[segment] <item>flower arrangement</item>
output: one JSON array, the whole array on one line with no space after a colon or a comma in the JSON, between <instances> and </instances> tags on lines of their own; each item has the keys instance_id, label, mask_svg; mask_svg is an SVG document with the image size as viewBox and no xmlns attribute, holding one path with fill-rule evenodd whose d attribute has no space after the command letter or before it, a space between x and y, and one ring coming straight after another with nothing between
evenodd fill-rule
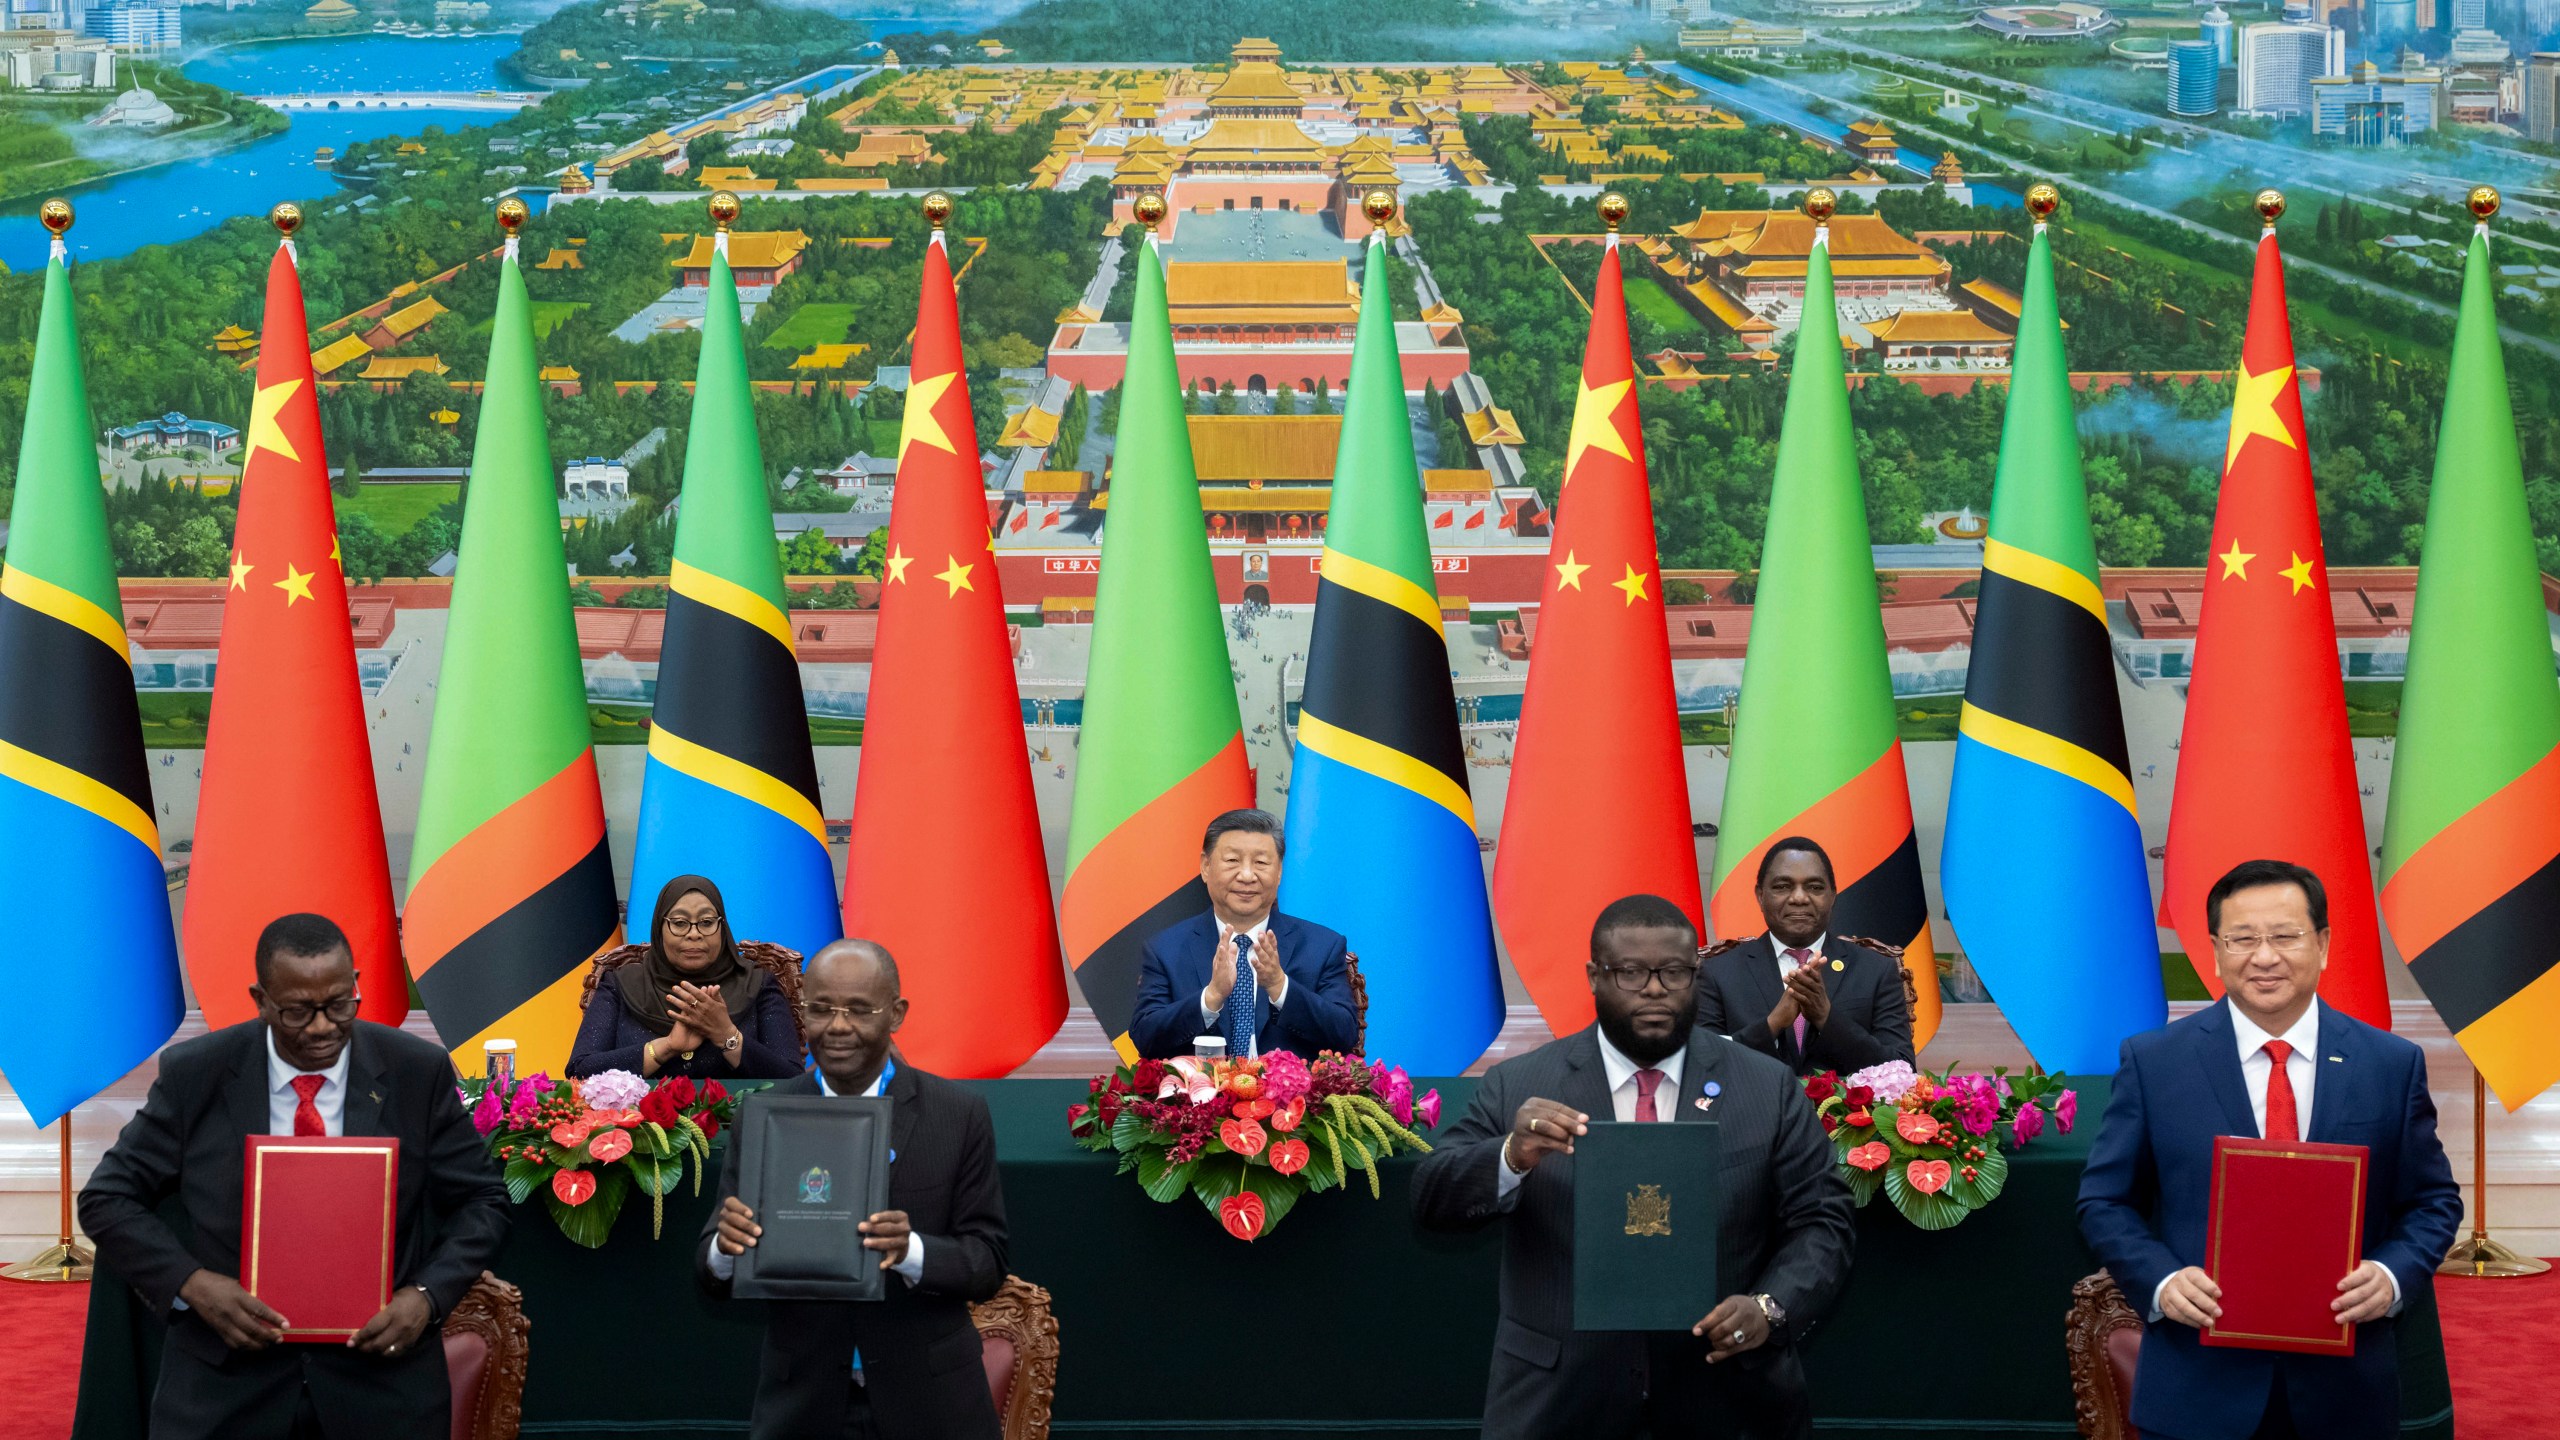
<instances>
[{"instance_id":1,"label":"flower arrangement","mask_svg":"<svg viewBox=\"0 0 2560 1440\"><path fill-rule=\"evenodd\" d=\"M479 1079L461 1082L461 1099L494 1158L502 1162L510 1199L520 1205L540 1191L555 1222L567 1238L587 1248L602 1247L634 1185L651 1198L653 1239L663 1228L663 1197L675 1188L690 1159L695 1193L699 1194L711 1139L735 1117L737 1102L718 1081L676 1076L652 1082L626 1071L608 1070L581 1080L557 1081L541 1073L504 1088Z\"/></svg>"},{"instance_id":2,"label":"flower arrangement","mask_svg":"<svg viewBox=\"0 0 2560 1440\"><path fill-rule=\"evenodd\" d=\"M1394 1153L1431 1149L1414 1128L1437 1126L1441 1101L1436 1089L1417 1098L1411 1078L1400 1068L1326 1050L1310 1063L1286 1050L1246 1059L1143 1061L1090 1081L1091 1102L1069 1106L1069 1132L1084 1149L1119 1154L1121 1173L1134 1172L1149 1197L1167 1204L1186 1192L1196 1195L1232 1236L1250 1242L1278 1224L1302 1194L1347 1185L1352 1174L1365 1174L1373 1199L1379 1194L1378 1160Z\"/></svg>"},{"instance_id":3,"label":"flower arrangement","mask_svg":"<svg viewBox=\"0 0 2560 1440\"><path fill-rule=\"evenodd\" d=\"M2032 1072L2013 1076L2002 1066L1989 1073L1920 1072L1899 1060L1857 1071L1844 1080L1833 1070L1804 1078L1804 1090L1831 1140L1841 1172L1860 1207L1882 1191L1898 1211L1922 1229L1950 1228L2001 1194L2010 1168L2002 1137L2010 1149L2022 1148L2052 1123L2062 1135L2074 1128L2078 1100L2062 1076Z\"/></svg>"}]
</instances>

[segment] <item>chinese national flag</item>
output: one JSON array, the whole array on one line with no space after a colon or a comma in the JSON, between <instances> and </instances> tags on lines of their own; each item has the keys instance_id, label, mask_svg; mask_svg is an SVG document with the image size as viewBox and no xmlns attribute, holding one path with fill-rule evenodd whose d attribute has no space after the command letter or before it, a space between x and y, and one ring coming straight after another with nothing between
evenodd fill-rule
<instances>
[{"instance_id":1,"label":"chinese national flag","mask_svg":"<svg viewBox=\"0 0 2560 1440\"><path fill-rule=\"evenodd\" d=\"M248 431L184 918L184 952L190 980L209 1027L253 1019L254 946L269 922L296 911L323 914L343 928L353 949L366 1019L397 1025L409 1010L392 894L319 421L303 299L290 241L271 260L254 401Z\"/></svg>"},{"instance_id":2,"label":"chinese national flag","mask_svg":"<svg viewBox=\"0 0 2560 1440\"><path fill-rule=\"evenodd\" d=\"M1618 253L1613 239L1601 265L1523 706L1491 892L1497 920L1522 981L1556 1034L1587 1026L1594 1014L1585 972L1591 926L1603 906L1630 893L1651 893L1677 903L1703 935L1701 898Z\"/></svg>"},{"instance_id":3,"label":"chinese national flag","mask_svg":"<svg viewBox=\"0 0 2560 1440\"><path fill-rule=\"evenodd\" d=\"M2381 961L2371 851L2362 816L2277 242L2270 228L2258 246L2252 299L2203 594L2167 841L2162 911L2209 991L2221 994L2204 904L2210 886L2239 862L2261 858L2291 861L2317 872L2328 895L2332 941L2320 996L2346 1013L2386 1029L2391 1020Z\"/></svg>"},{"instance_id":4,"label":"chinese national flag","mask_svg":"<svg viewBox=\"0 0 2560 1440\"><path fill-rule=\"evenodd\" d=\"M877 941L897 957L912 1011L898 1039L925 1069L956 1077L1001 1077L1023 1063L1055 1033L1066 1011L1065 977L966 379L951 268L938 232L925 259L851 832L843 902L845 935Z\"/></svg>"}]
</instances>

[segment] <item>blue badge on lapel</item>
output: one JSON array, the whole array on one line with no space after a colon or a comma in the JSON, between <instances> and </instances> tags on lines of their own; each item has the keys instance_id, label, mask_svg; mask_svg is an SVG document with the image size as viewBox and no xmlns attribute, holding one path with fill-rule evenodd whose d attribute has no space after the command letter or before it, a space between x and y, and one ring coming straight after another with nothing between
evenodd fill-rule
<instances>
[{"instance_id":1,"label":"blue badge on lapel","mask_svg":"<svg viewBox=\"0 0 2560 1440\"><path fill-rule=\"evenodd\" d=\"M1709 1112L1713 1100L1721 1094L1720 1083L1711 1079L1705 1083L1702 1094L1694 1102L1696 1107L1702 1112Z\"/></svg>"}]
</instances>

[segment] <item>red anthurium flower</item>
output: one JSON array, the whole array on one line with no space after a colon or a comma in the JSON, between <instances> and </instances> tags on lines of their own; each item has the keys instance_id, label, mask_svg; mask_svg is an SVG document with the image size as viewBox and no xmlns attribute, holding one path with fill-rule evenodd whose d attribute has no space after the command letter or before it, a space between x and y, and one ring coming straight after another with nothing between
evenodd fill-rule
<instances>
[{"instance_id":1,"label":"red anthurium flower","mask_svg":"<svg viewBox=\"0 0 2560 1440\"><path fill-rule=\"evenodd\" d=\"M1849 1163L1859 1169L1872 1172L1881 1169L1890 1157L1890 1147L1881 1140L1869 1142L1851 1149L1846 1156Z\"/></svg>"},{"instance_id":2,"label":"red anthurium flower","mask_svg":"<svg viewBox=\"0 0 2560 1440\"><path fill-rule=\"evenodd\" d=\"M1272 1128L1285 1133L1295 1131L1303 1121L1306 1109L1306 1098L1302 1096L1291 1100L1287 1105L1278 1107L1269 1113Z\"/></svg>"},{"instance_id":3,"label":"red anthurium flower","mask_svg":"<svg viewBox=\"0 0 2560 1440\"><path fill-rule=\"evenodd\" d=\"M633 1148L633 1139L628 1131L618 1128L611 1128L594 1133L588 1143L589 1155L599 1163L611 1164L627 1156Z\"/></svg>"},{"instance_id":4,"label":"red anthurium flower","mask_svg":"<svg viewBox=\"0 0 2560 1440\"><path fill-rule=\"evenodd\" d=\"M1951 1163L1945 1160L1927 1161L1915 1160L1907 1163L1905 1171L1906 1179L1913 1189L1932 1194L1942 1190L1950 1181L1953 1173Z\"/></svg>"},{"instance_id":5,"label":"red anthurium flower","mask_svg":"<svg viewBox=\"0 0 2560 1440\"><path fill-rule=\"evenodd\" d=\"M593 1196L597 1188L596 1176L582 1170L561 1170L552 1175L551 1187L555 1196L565 1204L573 1207L581 1205Z\"/></svg>"},{"instance_id":6,"label":"red anthurium flower","mask_svg":"<svg viewBox=\"0 0 2560 1440\"><path fill-rule=\"evenodd\" d=\"M1268 1159L1273 1169L1284 1175L1293 1175L1304 1169L1311 1157L1311 1148L1307 1141L1300 1139L1288 1139L1275 1142L1270 1146Z\"/></svg>"},{"instance_id":7,"label":"red anthurium flower","mask_svg":"<svg viewBox=\"0 0 2560 1440\"><path fill-rule=\"evenodd\" d=\"M1935 1144L1941 1123L1928 1113L1907 1109L1897 1112L1895 1123L1896 1132L1906 1141L1915 1145Z\"/></svg>"},{"instance_id":8,"label":"red anthurium flower","mask_svg":"<svg viewBox=\"0 0 2560 1440\"><path fill-rule=\"evenodd\" d=\"M1265 1224L1266 1208L1262 1196L1248 1191L1222 1199L1217 1206L1221 1223L1234 1237L1250 1242L1259 1236Z\"/></svg>"},{"instance_id":9,"label":"red anthurium flower","mask_svg":"<svg viewBox=\"0 0 2560 1440\"><path fill-rule=\"evenodd\" d=\"M1232 1119L1219 1124L1218 1137L1228 1149L1248 1158L1261 1152L1267 1142L1266 1132L1258 1122L1248 1119Z\"/></svg>"},{"instance_id":10,"label":"red anthurium flower","mask_svg":"<svg viewBox=\"0 0 2560 1440\"><path fill-rule=\"evenodd\" d=\"M594 1121L588 1117L575 1120L563 1121L551 1127L550 1137L554 1143L566 1148L575 1148L583 1144L594 1127Z\"/></svg>"}]
</instances>

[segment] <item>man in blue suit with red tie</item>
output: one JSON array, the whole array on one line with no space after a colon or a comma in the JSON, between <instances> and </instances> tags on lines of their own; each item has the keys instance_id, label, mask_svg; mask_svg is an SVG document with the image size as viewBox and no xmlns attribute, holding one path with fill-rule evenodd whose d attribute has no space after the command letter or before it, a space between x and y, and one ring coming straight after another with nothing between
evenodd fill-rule
<instances>
[{"instance_id":1,"label":"man in blue suit with red tie","mask_svg":"<svg viewBox=\"0 0 2560 1440\"><path fill-rule=\"evenodd\" d=\"M1241 809L1218 815L1206 829L1201 874L1212 908L1153 936L1146 944L1130 1039L1141 1057L1163 1059L1191 1055L1196 1037L1218 1035L1231 1056L1247 1056L1285 1049L1311 1060L1324 1049L1356 1054L1358 1041L1345 938L1336 931L1275 912L1284 844L1281 821L1263 810Z\"/></svg>"},{"instance_id":2,"label":"man in blue suit with red tie","mask_svg":"<svg viewBox=\"0 0 2560 1440\"><path fill-rule=\"evenodd\" d=\"M2257 860L2237 866L2208 891L2207 918L2226 999L2185 1019L2126 1040L2109 1107L2084 1173L2077 1210L2083 1233L2131 1305L2147 1318L2133 1398L2132 1421L2147 1440L2384 1440L2401 1430L2394 1317L2409 1303L2430 1303L2427 1289L2460 1224L2463 1200L2439 1140L2423 1055L2416 1045L2322 1006L2315 997L2330 941L2325 891L2316 873L2284 861ZM2352 1357L2202 1346L2196 1332L2220 1315L2221 1289L2205 1268L2214 1140L2218 1134L2361 1145L2369 1151L2360 1264L2339 1280L2331 1312L2358 1325Z\"/></svg>"}]
</instances>

